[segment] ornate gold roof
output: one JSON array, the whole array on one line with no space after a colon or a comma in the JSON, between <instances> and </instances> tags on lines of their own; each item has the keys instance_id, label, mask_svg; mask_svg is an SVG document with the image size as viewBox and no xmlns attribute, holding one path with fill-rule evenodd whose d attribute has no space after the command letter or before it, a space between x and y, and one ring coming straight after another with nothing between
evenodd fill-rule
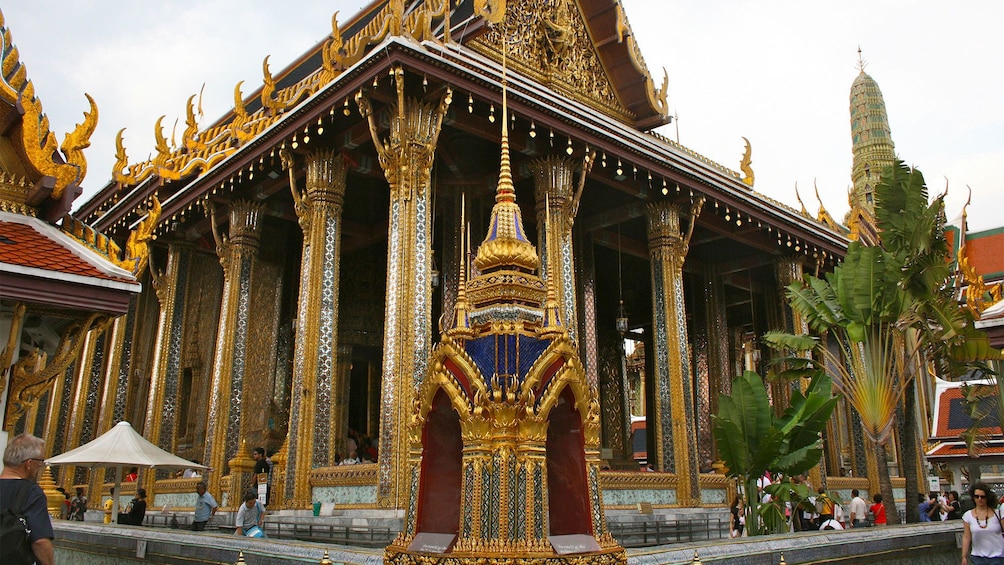
<instances>
[{"instance_id":1,"label":"ornate gold roof","mask_svg":"<svg viewBox=\"0 0 1004 565\"><path fill-rule=\"evenodd\" d=\"M36 97L34 86L27 76L26 66L20 61L19 53L2 13L0 13L0 57L2 61L2 75L0 79L0 120L11 125L4 136L11 145L0 151L0 166L4 173L23 177L34 183L47 176L54 179L47 197L53 200L61 199L66 188L80 184L87 172L87 163L82 151L90 145L90 137L97 123L98 111L94 100L86 94L90 110L84 113L84 120L65 136L62 146L57 144L55 132L50 131L48 118L43 112L41 100ZM4 191L3 197L6 201L15 196L15 192ZM24 200L12 205L25 205Z\"/></svg>"}]
</instances>

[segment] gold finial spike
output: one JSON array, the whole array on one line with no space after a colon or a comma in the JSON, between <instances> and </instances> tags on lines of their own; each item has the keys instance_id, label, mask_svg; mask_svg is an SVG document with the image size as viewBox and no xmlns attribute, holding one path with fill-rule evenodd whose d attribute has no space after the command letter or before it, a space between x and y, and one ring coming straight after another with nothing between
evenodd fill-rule
<instances>
[{"instance_id":1,"label":"gold finial spike","mask_svg":"<svg viewBox=\"0 0 1004 565\"><path fill-rule=\"evenodd\" d=\"M235 565L246 565L246 562L243 554L243 550L239 551L238 559L235 563Z\"/></svg>"},{"instance_id":2,"label":"gold finial spike","mask_svg":"<svg viewBox=\"0 0 1004 565\"><path fill-rule=\"evenodd\" d=\"M329 557L327 550L325 550L322 558L318 565L333 565L333 562Z\"/></svg>"},{"instance_id":3,"label":"gold finial spike","mask_svg":"<svg viewBox=\"0 0 1004 565\"><path fill-rule=\"evenodd\" d=\"M857 64L859 71L864 72L865 67L866 63L863 59L862 54L862 50L859 44L857 51L858 53L858 62Z\"/></svg>"},{"instance_id":4,"label":"gold finial spike","mask_svg":"<svg viewBox=\"0 0 1004 565\"><path fill-rule=\"evenodd\" d=\"M515 200L515 192L512 179L508 133L507 86L507 74L506 69L507 47L505 34L503 32L502 37L503 46L502 59L502 112L501 157L499 181L496 194L496 202Z\"/></svg>"},{"instance_id":5,"label":"gold finial spike","mask_svg":"<svg viewBox=\"0 0 1004 565\"><path fill-rule=\"evenodd\" d=\"M693 559L691 565L702 565L702 563L699 558L697 550L695 550Z\"/></svg>"}]
</instances>

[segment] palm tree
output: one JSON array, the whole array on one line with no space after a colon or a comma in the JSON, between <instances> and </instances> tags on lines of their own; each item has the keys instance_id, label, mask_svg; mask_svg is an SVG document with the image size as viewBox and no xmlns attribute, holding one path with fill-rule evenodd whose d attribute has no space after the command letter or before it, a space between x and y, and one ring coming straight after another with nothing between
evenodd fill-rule
<instances>
[{"instance_id":1,"label":"palm tree","mask_svg":"<svg viewBox=\"0 0 1004 565\"><path fill-rule=\"evenodd\" d=\"M958 364L971 361L976 341L971 317L953 300L951 272L948 265L948 246L945 237L944 193L928 203L928 192L921 173L897 161L882 172L882 180L876 188L876 219L879 244L871 247L852 241L843 262L824 279L809 276L787 287L787 295L792 307L806 319L811 329L838 345L837 353L827 348L821 338L772 332L764 337L772 347L794 351L815 350L822 363L795 359L795 374L809 364L819 366L832 375L835 387L858 412L866 435L875 448L879 471L878 482L892 523L898 522L886 459L886 447L896 421L895 414L905 401L904 420L913 417L913 382L923 369L925 360L932 360L941 371L956 374ZM907 500L913 500L918 491L916 465L915 425L906 430L904 468L907 480Z\"/></svg>"}]
</instances>

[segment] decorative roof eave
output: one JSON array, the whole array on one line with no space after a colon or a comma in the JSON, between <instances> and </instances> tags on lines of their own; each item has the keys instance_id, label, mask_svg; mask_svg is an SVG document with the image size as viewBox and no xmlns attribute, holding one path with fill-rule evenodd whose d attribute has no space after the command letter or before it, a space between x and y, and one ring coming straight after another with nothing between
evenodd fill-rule
<instances>
[{"instance_id":1,"label":"decorative roof eave","mask_svg":"<svg viewBox=\"0 0 1004 565\"><path fill-rule=\"evenodd\" d=\"M668 87L668 77L664 69L660 88L656 83L643 59L621 2L613 0L579 0L579 4L593 35L598 52L606 67L610 69L621 98L636 117L635 127L641 130L648 130L669 123L669 109L667 101Z\"/></svg>"},{"instance_id":2,"label":"decorative roof eave","mask_svg":"<svg viewBox=\"0 0 1004 565\"><path fill-rule=\"evenodd\" d=\"M844 255L847 238L814 221L801 217L797 211L759 193L751 192L738 175L658 135L639 131L598 113L584 104L561 97L541 85L518 75L509 74L510 106L520 113L533 116L539 126L563 130L577 130L576 138L614 158L619 157L636 162L643 161L652 172L670 179L695 181L717 192L714 197L748 215L774 223L778 228L803 234L810 242L836 255ZM367 86L374 75L384 73L393 65L400 64L426 74L430 80L439 80L483 98L499 98L501 90L501 66L455 43L447 47L431 41L418 44L406 37L389 37L341 74L250 140L163 202L163 218L168 219L211 191L214 186L235 175L266 148L285 139L289 132L298 131L331 107L331 103ZM135 190L107 213L95 227L115 222L116 216L141 205L148 194L135 198Z\"/></svg>"},{"instance_id":3,"label":"decorative roof eave","mask_svg":"<svg viewBox=\"0 0 1004 565\"><path fill-rule=\"evenodd\" d=\"M529 108L539 127L567 130L570 126L580 131L578 138L592 148L605 151L610 159L619 157L634 161L643 160L652 172L670 179L684 180L684 176L721 191L717 198L750 216L774 222L812 237L813 243L837 255L843 255L848 242L847 238L812 218L804 218L794 209L762 194L750 191L748 186L741 181L740 175L660 135L632 129L576 101L561 97L545 87L511 72L508 76L510 107L525 114ZM444 49L435 44L425 43L426 50L415 55L436 60L436 67L424 70L432 78L449 81L461 90L467 89L482 97L496 97L501 90L501 65L470 50L454 46ZM463 84L459 74L441 74L445 68L466 71L474 84Z\"/></svg>"},{"instance_id":4,"label":"decorative roof eave","mask_svg":"<svg viewBox=\"0 0 1004 565\"><path fill-rule=\"evenodd\" d=\"M0 122L5 124L5 136L12 144L28 179L38 188L27 196L27 204L34 207L55 208L46 212L47 219L59 218L69 207L69 201L79 193L79 186L87 173L87 163L82 151L90 145L90 138L97 124L98 110L95 101L85 93L90 109L84 113L84 120L66 135L61 145L57 143L55 134L49 128L49 121L43 111L41 101L35 94L34 86L27 76L26 66L20 61L19 52L12 39L12 35L0 11L0 57L2 61L2 72L0 78ZM52 182L42 182L46 177L51 177Z\"/></svg>"}]
</instances>

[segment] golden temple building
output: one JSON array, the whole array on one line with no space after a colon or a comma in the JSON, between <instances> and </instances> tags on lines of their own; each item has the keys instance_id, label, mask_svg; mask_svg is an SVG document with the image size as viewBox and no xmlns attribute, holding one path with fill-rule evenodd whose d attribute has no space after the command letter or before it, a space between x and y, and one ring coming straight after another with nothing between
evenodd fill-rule
<instances>
[{"instance_id":1,"label":"golden temple building","mask_svg":"<svg viewBox=\"0 0 1004 565\"><path fill-rule=\"evenodd\" d=\"M81 239L106 243L104 257L123 281L117 308L83 329L77 351L12 413L8 399L5 432L36 431L54 455L85 443L124 419L158 446L209 466L208 488L229 509L251 483L251 447L275 450L269 510L304 511L321 501L350 514L393 516L409 542L406 525L437 520L421 507L423 434L442 426L475 438L475 396L508 390L514 373L545 384L559 368L529 364L557 359L580 373L569 396L545 397L582 420L587 492L598 492L585 508L591 533L612 551L602 514L650 502L659 509L723 508L735 487L719 472L710 416L735 375L748 368L765 374L772 354L758 339L768 329L807 330L786 304L782 289L805 274L827 272L843 257L851 234L826 213L806 214L757 192L748 147L737 172L653 131L670 121L667 79L649 72L631 32L628 0L422 1L378 0L344 22L333 17L330 35L275 75L265 61L261 85L249 92L235 85L233 110L207 126L196 120L195 95L187 100L187 126L176 145L155 124L156 153L146 160L131 160L120 133L112 179L59 228L76 225ZM827 428L824 460L811 479L837 490L871 490L877 464L847 406ZM140 478L156 506L191 507L195 481L147 471ZM62 348L60 337L36 343L10 323L24 297L8 293L4 283L2 319L19 355L3 357L5 369L34 350ZM855 128L854 202L867 202L881 155L858 162L867 134ZM102 491L106 476L79 471L58 476L59 484ZM858 96L882 96L864 70L852 90L852 123ZM641 473L633 430L645 429L643 459L656 473ZM29 170L26 183L38 188L62 172ZM482 363L471 350L503 335L491 345L496 366ZM503 133L507 131L508 185L499 188ZM774 405L786 406L787 385L770 383ZM354 452L376 457L373 463L339 465ZM25 175L0 151L4 174ZM558 353L544 354L543 337L564 344ZM2 93L9 113L19 98ZM527 469L540 455L527 447ZM476 455L463 443L463 461ZM625 338L640 345L625 353ZM869 116L875 100L861 102Z\"/></svg>"}]
</instances>

